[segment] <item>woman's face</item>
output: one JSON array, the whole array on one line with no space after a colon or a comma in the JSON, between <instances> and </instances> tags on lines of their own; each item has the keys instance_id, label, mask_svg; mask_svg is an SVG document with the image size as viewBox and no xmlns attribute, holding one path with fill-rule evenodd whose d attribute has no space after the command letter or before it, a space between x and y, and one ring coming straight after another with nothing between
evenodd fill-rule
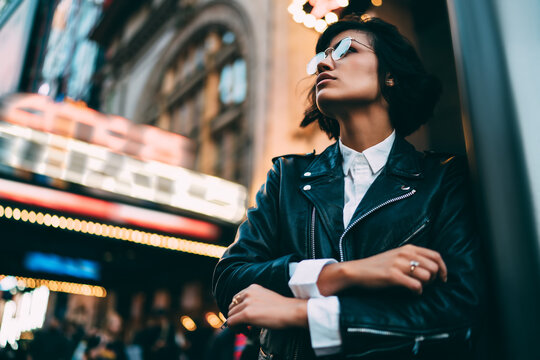
<instances>
[{"instance_id":1,"label":"woman's face","mask_svg":"<svg viewBox=\"0 0 540 360\"><path fill-rule=\"evenodd\" d=\"M335 118L337 113L342 112L354 107L380 101L380 90L378 80L378 60L371 48L368 34L357 30L347 30L334 37L328 46L334 48L338 43L347 36L357 41L351 41L350 51L343 57L335 62L329 54L318 66L318 74L316 86L316 98L317 106L323 114ZM366 44L369 48L358 43Z\"/></svg>"}]
</instances>

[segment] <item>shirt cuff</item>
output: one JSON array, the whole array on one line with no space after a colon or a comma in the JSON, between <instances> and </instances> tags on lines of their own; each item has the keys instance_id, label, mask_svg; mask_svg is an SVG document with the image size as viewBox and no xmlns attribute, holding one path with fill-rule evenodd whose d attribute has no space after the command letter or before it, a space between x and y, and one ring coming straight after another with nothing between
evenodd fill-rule
<instances>
[{"instance_id":1,"label":"shirt cuff","mask_svg":"<svg viewBox=\"0 0 540 360\"><path fill-rule=\"evenodd\" d=\"M289 267L289 271L293 270L291 278L288 284L295 297L302 299L318 298L322 297L317 286L317 280L324 266L328 264L337 263L335 259L321 259L303 260L295 266L291 263Z\"/></svg>"},{"instance_id":2,"label":"shirt cuff","mask_svg":"<svg viewBox=\"0 0 540 360\"><path fill-rule=\"evenodd\" d=\"M330 297L315 298L309 299L307 305L307 315L312 347L316 356L325 356L340 353L342 341L339 329L339 324L340 308L337 296L328 296Z\"/></svg>"},{"instance_id":3,"label":"shirt cuff","mask_svg":"<svg viewBox=\"0 0 540 360\"><path fill-rule=\"evenodd\" d=\"M289 265L289 279L291 278L295 271L298 265L298 262L290 262Z\"/></svg>"}]
</instances>

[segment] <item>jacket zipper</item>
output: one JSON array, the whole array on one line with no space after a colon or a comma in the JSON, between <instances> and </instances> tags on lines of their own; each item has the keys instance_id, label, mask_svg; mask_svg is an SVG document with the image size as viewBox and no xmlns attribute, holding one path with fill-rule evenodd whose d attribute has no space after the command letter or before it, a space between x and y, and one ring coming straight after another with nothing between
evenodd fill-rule
<instances>
[{"instance_id":1,"label":"jacket zipper","mask_svg":"<svg viewBox=\"0 0 540 360\"><path fill-rule=\"evenodd\" d=\"M353 333L365 333L379 335L392 336L412 338L414 337L415 341L419 342L422 341L427 340L444 339L449 337L451 335L448 333L442 333L431 335L425 335L413 336L409 334L391 331L383 330L379 330L368 328L348 328L347 331Z\"/></svg>"},{"instance_id":2,"label":"jacket zipper","mask_svg":"<svg viewBox=\"0 0 540 360\"><path fill-rule=\"evenodd\" d=\"M311 234L310 232L311 237L310 237L312 253L312 259L315 259L316 257L315 244L315 223L316 209L314 205L313 207L311 221Z\"/></svg>"},{"instance_id":3,"label":"jacket zipper","mask_svg":"<svg viewBox=\"0 0 540 360\"><path fill-rule=\"evenodd\" d=\"M428 218L424 223L409 236L398 245L398 247L403 245L406 243L415 236L427 226L430 221Z\"/></svg>"},{"instance_id":4,"label":"jacket zipper","mask_svg":"<svg viewBox=\"0 0 540 360\"><path fill-rule=\"evenodd\" d=\"M379 335L388 336L392 336L408 338L413 338L412 336L408 334L390 331L383 330L379 330L368 328L348 328L347 331L353 333L363 333ZM420 343L425 340L430 340L445 339L450 337L450 333L439 333L441 334L427 335L423 336L423 335L414 336L414 341L414 345L412 351L415 355L418 353L420 347Z\"/></svg>"},{"instance_id":5,"label":"jacket zipper","mask_svg":"<svg viewBox=\"0 0 540 360\"><path fill-rule=\"evenodd\" d=\"M341 236L339 242L340 261L342 262L344 261L343 240L347 232L360 221L375 211L391 203L404 199L413 195L417 191L413 189L413 190L408 193L392 199L388 200L381 204L373 208L364 214L347 227Z\"/></svg>"},{"instance_id":6,"label":"jacket zipper","mask_svg":"<svg viewBox=\"0 0 540 360\"><path fill-rule=\"evenodd\" d=\"M444 339L449 338L449 333L440 333L442 334L438 334L426 336L416 336L415 339L415 344L412 350L413 354L418 354L420 347L420 343L425 340L429 340Z\"/></svg>"},{"instance_id":7,"label":"jacket zipper","mask_svg":"<svg viewBox=\"0 0 540 360\"><path fill-rule=\"evenodd\" d=\"M302 350L304 350L300 348L304 345L303 344L300 337L298 335L296 339L297 340L296 343L295 350L294 348L293 360L298 360L302 357L300 355Z\"/></svg>"}]
</instances>

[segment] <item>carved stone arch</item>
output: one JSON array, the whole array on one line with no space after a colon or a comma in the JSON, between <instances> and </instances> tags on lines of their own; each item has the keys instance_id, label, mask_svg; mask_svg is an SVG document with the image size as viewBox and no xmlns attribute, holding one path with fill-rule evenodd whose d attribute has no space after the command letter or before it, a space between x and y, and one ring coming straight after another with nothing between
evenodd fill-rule
<instances>
[{"instance_id":1,"label":"carved stone arch","mask_svg":"<svg viewBox=\"0 0 540 360\"><path fill-rule=\"evenodd\" d=\"M243 7L235 1L228 1L218 0L206 3L195 9L194 14L190 20L182 19L184 27L170 42L154 66L154 71L146 83L139 99L134 120L137 123L148 121L150 114L155 114L158 110L160 87L166 71L182 50L191 43L193 37L211 27L222 26L233 32L239 45L240 55L246 60L248 88L248 93L246 97L246 119L249 132L252 133L252 123L255 97L249 94L256 84L255 73L255 64L256 58L253 33L248 15Z\"/></svg>"}]
</instances>

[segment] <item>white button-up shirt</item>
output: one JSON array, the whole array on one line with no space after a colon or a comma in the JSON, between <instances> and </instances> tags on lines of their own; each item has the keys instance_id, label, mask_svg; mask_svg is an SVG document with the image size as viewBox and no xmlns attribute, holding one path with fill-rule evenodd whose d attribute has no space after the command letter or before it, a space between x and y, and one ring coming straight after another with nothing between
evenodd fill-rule
<instances>
[{"instance_id":1,"label":"white button-up shirt","mask_svg":"<svg viewBox=\"0 0 540 360\"><path fill-rule=\"evenodd\" d=\"M292 276L288 284L296 298L308 299L307 310L309 329L311 337L312 346L317 356L330 355L340 351L342 341L339 329L339 320L340 308L337 296L322 297L316 284L320 273L325 265L338 262L334 259L316 259L314 260L305 260L299 263L291 263L289 269ZM343 216L344 228L348 226L357 207L371 185L384 168L395 139L395 131L384 140L360 153L345 146L339 138L339 148L343 158L342 166L344 174L344 205Z\"/></svg>"}]
</instances>

